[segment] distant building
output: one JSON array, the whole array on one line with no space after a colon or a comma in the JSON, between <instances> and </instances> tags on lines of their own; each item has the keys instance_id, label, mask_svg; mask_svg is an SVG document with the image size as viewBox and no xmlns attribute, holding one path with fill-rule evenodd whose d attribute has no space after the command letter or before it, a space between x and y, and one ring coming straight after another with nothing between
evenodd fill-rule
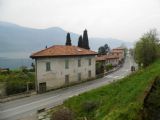
<instances>
[{"instance_id":1,"label":"distant building","mask_svg":"<svg viewBox=\"0 0 160 120\"><path fill-rule=\"evenodd\" d=\"M111 53L112 55L116 55L119 56L119 61L123 62L125 57L125 48L116 48L112 49Z\"/></svg>"},{"instance_id":2,"label":"distant building","mask_svg":"<svg viewBox=\"0 0 160 120\"><path fill-rule=\"evenodd\" d=\"M111 50L111 52L105 55L101 55L96 57L96 62L101 62L103 65L112 64L112 66L116 66L123 62L125 57L125 49L123 48L115 48Z\"/></svg>"},{"instance_id":3,"label":"distant building","mask_svg":"<svg viewBox=\"0 0 160 120\"><path fill-rule=\"evenodd\" d=\"M44 92L47 90L48 90L61 87L65 85L69 85L70 83L74 83L93 78L95 78L95 61L96 61L95 57L97 53L93 51L81 48L74 46L70 46L57 45L50 47L40 51L32 54L31 57L31 58L35 59L36 82L36 86L37 92Z\"/></svg>"},{"instance_id":4,"label":"distant building","mask_svg":"<svg viewBox=\"0 0 160 120\"><path fill-rule=\"evenodd\" d=\"M97 56L96 58L96 62L101 62L103 65L112 64L112 66L117 66L119 63L119 56L117 55L107 54L109 55L105 55Z\"/></svg>"}]
</instances>

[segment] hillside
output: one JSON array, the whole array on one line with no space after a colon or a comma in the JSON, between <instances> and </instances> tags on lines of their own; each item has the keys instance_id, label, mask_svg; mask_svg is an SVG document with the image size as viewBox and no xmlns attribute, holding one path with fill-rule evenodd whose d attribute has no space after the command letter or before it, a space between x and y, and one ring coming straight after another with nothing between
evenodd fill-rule
<instances>
[{"instance_id":1,"label":"hillside","mask_svg":"<svg viewBox=\"0 0 160 120\"><path fill-rule=\"evenodd\" d=\"M56 44L61 44L61 45L65 44L66 35L67 31L66 31L61 28L57 27L53 27L45 29L36 29L24 27L18 25L5 22L0 22L0 53L2 53L0 57L8 57L12 56L13 53L15 57L16 56L22 54L22 57L24 54L28 56L30 54L34 51L36 51L44 48L46 45L49 46ZM89 38L90 45L91 49L96 50L97 50L99 46L103 45L106 43L108 43L111 47L115 47L119 46L123 43L125 43L128 47L132 46L132 43L126 42L125 42L122 40L115 39L109 38ZM73 45L77 45L79 35L74 33L71 33L71 37Z\"/></svg>"},{"instance_id":2,"label":"hillside","mask_svg":"<svg viewBox=\"0 0 160 120\"><path fill-rule=\"evenodd\" d=\"M146 95L146 91L148 91L154 80L156 76L160 75L160 59L153 64L147 68L142 70L140 70L116 82L99 88L79 95L71 98L64 102L64 104L59 108L63 107L68 108L74 113L74 119L81 120L85 118L87 118L87 120L140 120L141 116L140 112L143 107L143 103L145 95Z\"/></svg>"}]
</instances>

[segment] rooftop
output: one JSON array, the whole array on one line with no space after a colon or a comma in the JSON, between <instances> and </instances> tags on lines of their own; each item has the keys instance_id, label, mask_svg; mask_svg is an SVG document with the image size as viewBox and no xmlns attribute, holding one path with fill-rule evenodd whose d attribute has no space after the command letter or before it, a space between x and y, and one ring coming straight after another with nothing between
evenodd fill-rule
<instances>
[{"instance_id":1,"label":"rooftop","mask_svg":"<svg viewBox=\"0 0 160 120\"><path fill-rule=\"evenodd\" d=\"M115 50L123 50L124 52L125 48L119 47L117 48L112 49Z\"/></svg>"},{"instance_id":2,"label":"rooftop","mask_svg":"<svg viewBox=\"0 0 160 120\"><path fill-rule=\"evenodd\" d=\"M96 57L96 61L103 61L111 59L119 59L119 56L110 54L108 55L104 55L98 56Z\"/></svg>"},{"instance_id":3,"label":"rooftop","mask_svg":"<svg viewBox=\"0 0 160 120\"><path fill-rule=\"evenodd\" d=\"M47 57L55 57L70 56L79 56L96 55L98 54L94 51L89 50L75 46L71 46L59 45L56 45L52 46L43 50L37 52L32 54L30 57L32 58Z\"/></svg>"}]
</instances>

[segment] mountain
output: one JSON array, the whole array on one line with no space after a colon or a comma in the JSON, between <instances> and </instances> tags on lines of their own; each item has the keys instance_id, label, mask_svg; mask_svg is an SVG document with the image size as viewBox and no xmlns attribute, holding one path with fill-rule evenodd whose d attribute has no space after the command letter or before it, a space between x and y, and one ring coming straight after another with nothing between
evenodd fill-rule
<instances>
[{"instance_id":1,"label":"mountain","mask_svg":"<svg viewBox=\"0 0 160 120\"><path fill-rule=\"evenodd\" d=\"M61 28L57 27L53 27L45 29L38 29L23 27L15 24L4 22L0 22L0 57L8 57L19 56L19 57L23 56L29 57L30 54L35 51L45 48L46 44L47 46L58 45L64 45L65 43L67 31L66 31ZM122 41L122 40L115 39L109 38L89 38L90 46L91 49L96 50L97 50L99 46L103 45L106 43L108 43L110 47L115 47L120 46L122 43L127 44L125 45L129 47L133 44L131 43ZM72 44L77 46L79 34L71 33Z\"/></svg>"}]
</instances>

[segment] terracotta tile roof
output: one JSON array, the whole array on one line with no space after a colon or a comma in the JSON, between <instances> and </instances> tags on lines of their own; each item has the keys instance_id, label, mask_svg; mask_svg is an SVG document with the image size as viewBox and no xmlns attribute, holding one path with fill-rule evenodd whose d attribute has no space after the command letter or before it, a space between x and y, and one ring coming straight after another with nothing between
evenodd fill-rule
<instances>
[{"instance_id":1,"label":"terracotta tile roof","mask_svg":"<svg viewBox=\"0 0 160 120\"><path fill-rule=\"evenodd\" d=\"M120 48L115 48L112 50L120 50L124 51L126 49L124 48L118 47Z\"/></svg>"},{"instance_id":2,"label":"terracotta tile roof","mask_svg":"<svg viewBox=\"0 0 160 120\"><path fill-rule=\"evenodd\" d=\"M121 50L116 50L114 49L110 52L113 53L123 53L125 51Z\"/></svg>"},{"instance_id":3,"label":"terracotta tile roof","mask_svg":"<svg viewBox=\"0 0 160 120\"><path fill-rule=\"evenodd\" d=\"M93 51L78 47L74 46L57 45L55 45L53 46L48 48L47 48L38 52L34 53L30 56L31 58L46 57L53 57L68 56L77 56L92 55L97 55L97 53Z\"/></svg>"},{"instance_id":4,"label":"terracotta tile roof","mask_svg":"<svg viewBox=\"0 0 160 120\"><path fill-rule=\"evenodd\" d=\"M96 61L105 61L106 59L106 55L100 55L102 56L97 56L96 59Z\"/></svg>"},{"instance_id":5,"label":"terracotta tile roof","mask_svg":"<svg viewBox=\"0 0 160 120\"><path fill-rule=\"evenodd\" d=\"M119 59L119 56L110 54L108 55L104 55L98 56L96 57L96 61L103 61L113 59Z\"/></svg>"},{"instance_id":6,"label":"terracotta tile roof","mask_svg":"<svg viewBox=\"0 0 160 120\"><path fill-rule=\"evenodd\" d=\"M106 56L106 59L119 59L119 56L117 55L112 55L110 54Z\"/></svg>"}]
</instances>

